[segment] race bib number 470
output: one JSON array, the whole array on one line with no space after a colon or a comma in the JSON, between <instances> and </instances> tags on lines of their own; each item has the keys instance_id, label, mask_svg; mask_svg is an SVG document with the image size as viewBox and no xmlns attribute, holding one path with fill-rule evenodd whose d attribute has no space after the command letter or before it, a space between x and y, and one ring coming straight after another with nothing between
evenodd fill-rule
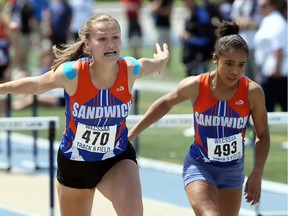
<instances>
[{"instance_id":1,"label":"race bib number 470","mask_svg":"<svg viewBox=\"0 0 288 216\"><path fill-rule=\"evenodd\" d=\"M219 138L207 138L208 156L208 157L211 161L226 162L242 158L243 152L242 141L242 137L241 133L227 137Z\"/></svg>"},{"instance_id":2,"label":"race bib number 470","mask_svg":"<svg viewBox=\"0 0 288 216\"><path fill-rule=\"evenodd\" d=\"M115 139L116 135L116 125L112 126L99 127L81 124L82 123L78 123L75 138L73 143L77 148L92 152L103 153L105 153L113 150L114 148Z\"/></svg>"}]
</instances>

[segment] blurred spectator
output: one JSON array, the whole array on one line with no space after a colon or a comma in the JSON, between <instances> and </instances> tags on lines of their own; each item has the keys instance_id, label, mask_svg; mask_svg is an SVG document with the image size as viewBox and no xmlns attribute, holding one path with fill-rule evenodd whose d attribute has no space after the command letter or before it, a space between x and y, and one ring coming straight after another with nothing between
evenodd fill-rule
<instances>
[{"instance_id":1,"label":"blurred spectator","mask_svg":"<svg viewBox=\"0 0 288 216\"><path fill-rule=\"evenodd\" d=\"M122 0L123 5L124 7L125 13L128 23L128 36L130 48L132 48L132 54L137 60L140 56L139 49L141 47L142 41L142 30L139 19L139 16L142 4L142 0Z\"/></svg>"},{"instance_id":2,"label":"blurred spectator","mask_svg":"<svg viewBox=\"0 0 288 216\"><path fill-rule=\"evenodd\" d=\"M75 41L78 40L78 30L86 20L87 20L94 14L95 4L93 0L70 0L69 2L71 6L72 10L72 15L73 13L70 29L72 36Z\"/></svg>"},{"instance_id":3,"label":"blurred spectator","mask_svg":"<svg viewBox=\"0 0 288 216\"><path fill-rule=\"evenodd\" d=\"M38 23L41 23L42 21L42 15L43 11L47 9L49 5L49 0L32 0L34 7L34 11L35 17Z\"/></svg>"},{"instance_id":4,"label":"blurred spectator","mask_svg":"<svg viewBox=\"0 0 288 216\"><path fill-rule=\"evenodd\" d=\"M45 10L43 18L44 26L44 33L46 37L50 39L52 45L56 45L57 47L61 47L62 44L66 44L68 40L70 32L70 27L72 19L73 14L72 13L72 9L70 5L67 1L68 0L51 0L50 4L47 10Z\"/></svg>"},{"instance_id":5,"label":"blurred spectator","mask_svg":"<svg viewBox=\"0 0 288 216\"><path fill-rule=\"evenodd\" d=\"M35 37L36 36L39 38L34 38L35 41L36 39L38 44L41 48L41 44L43 37L42 27L43 15L43 11L44 11L48 8L49 4L49 0L32 0L33 2L34 10L34 14L37 24L34 32L36 33Z\"/></svg>"},{"instance_id":6,"label":"blurred spectator","mask_svg":"<svg viewBox=\"0 0 288 216\"><path fill-rule=\"evenodd\" d=\"M157 40L156 42L160 44L166 43L170 48L169 53L170 51L170 58L166 66L166 72L161 74L167 78L171 78L171 58L172 54L171 37L171 17L174 3L173 0L150 0L150 10L153 21L157 35Z\"/></svg>"},{"instance_id":7,"label":"blurred spectator","mask_svg":"<svg viewBox=\"0 0 288 216\"><path fill-rule=\"evenodd\" d=\"M171 23L171 17L173 6L173 0L150 0L151 2L150 8L153 20L158 36L157 42L160 44L167 43L170 48L171 39L170 35Z\"/></svg>"},{"instance_id":8,"label":"blurred spectator","mask_svg":"<svg viewBox=\"0 0 288 216\"><path fill-rule=\"evenodd\" d=\"M231 18L234 21L239 25L240 29L240 30L239 34L242 36L249 46L249 55L248 60L246 64L245 71L245 75L247 75L250 79L255 80L255 79L257 72L254 55L254 37L257 30L261 21L262 17L257 6L257 0L235 0L232 5Z\"/></svg>"},{"instance_id":9,"label":"blurred spectator","mask_svg":"<svg viewBox=\"0 0 288 216\"><path fill-rule=\"evenodd\" d=\"M20 19L21 15L21 5L19 1L17 0L11 0L9 1L8 1L10 13L11 15L11 20L16 23L17 23L18 26L20 26L21 18Z\"/></svg>"},{"instance_id":10,"label":"blurred spectator","mask_svg":"<svg viewBox=\"0 0 288 216\"><path fill-rule=\"evenodd\" d=\"M219 14L219 17L220 21L224 20L228 21L232 21L231 20L230 16L232 8L232 3L235 1L233 0L221 0L219 6L218 10Z\"/></svg>"},{"instance_id":11,"label":"blurred spectator","mask_svg":"<svg viewBox=\"0 0 288 216\"><path fill-rule=\"evenodd\" d=\"M211 21L215 27L216 28L220 23L219 7L216 1L214 2L208 1L210 0L203 0L201 4L207 11L210 15L212 20Z\"/></svg>"},{"instance_id":12,"label":"blurred spectator","mask_svg":"<svg viewBox=\"0 0 288 216\"><path fill-rule=\"evenodd\" d=\"M274 112L276 104L280 104L282 111L287 111L287 76L288 72L287 63L288 62L287 55L287 22L279 10L280 0L259 0L258 5L263 17L258 30L255 35L254 41L255 43L255 59L261 73L261 78L260 83L264 91L266 99L266 107L268 112Z\"/></svg>"},{"instance_id":13,"label":"blurred spectator","mask_svg":"<svg viewBox=\"0 0 288 216\"><path fill-rule=\"evenodd\" d=\"M30 51L32 46L32 34L35 28L36 24L36 20L34 12L34 7L30 0L17 0L9 3L11 3L11 15L12 21L16 22L20 29L20 35L19 64L19 69L25 71L29 71L28 68Z\"/></svg>"},{"instance_id":14,"label":"blurred spectator","mask_svg":"<svg viewBox=\"0 0 288 216\"><path fill-rule=\"evenodd\" d=\"M11 76L12 70L15 67L19 64L19 52L16 51L19 50L20 43L19 45L19 28L16 22L13 22L9 13L2 10L4 5L0 3L0 83L3 83L11 80ZM6 105L6 96L1 96L0 99L0 117L4 113ZM13 52L13 57L12 55Z\"/></svg>"},{"instance_id":15,"label":"blurred spectator","mask_svg":"<svg viewBox=\"0 0 288 216\"><path fill-rule=\"evenodd\" d=\"M207 71L211 60L215 38L214 34L215 28L211 21L211 17L207 9L197 4L196 0L184 0L185 6L189 11L189 15L185 22L185 26L184 31L180 34L180 38L183 44L182 60L185 65L187 73L187 76L196 75L203 73Z\"/></svg>"},{"instance_id":16,"label":"blurred spectator","mask_svg":"<svg viewBox=\"0 0 288 216\"><path fill-rule=\"evenodd\" d=\"M35 10L33 6L29 0L21 0L19 1L23 4L21 8L20 24L21 34L20 40L21 46L19 52L20 50L20 69L23 70L28 70L29 72L29 58L31 49L33 44L32 43L32 34L34 30L36 27L37 22L35 17L34 10Z\"/></svg>"},{"instance_id":17,"label":"blurred spectator","mask_svg":"<svg viewBox=\"0 0 288 216\"><path fill-rule=\"evenodd\" d=\"M281 0L280 9L281 12L287 21L287 17L288 13L287 9L288 3L287 5L287 0Z\"/></svg>"}]
</instances>

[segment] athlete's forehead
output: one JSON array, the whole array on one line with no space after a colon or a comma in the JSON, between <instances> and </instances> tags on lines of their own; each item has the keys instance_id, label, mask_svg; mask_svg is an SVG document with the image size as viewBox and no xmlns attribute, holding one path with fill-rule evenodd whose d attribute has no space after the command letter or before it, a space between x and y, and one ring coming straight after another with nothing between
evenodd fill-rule
<instances>
[{"instance_id":1,"label":"athlete's forehead","mask_svg":"<svg viewBox=\"0 0 288 216\"><path fill-rule=\"evenodd\" d=\"M102 22L97 22L93 24L92 29L91 35L96 36L103 36L110 35L121 34L121 32L120 27L117 22L111 21L100 21Z\"/></svg>"},{"instance_id":2,"label":"athlete's forehead","mask_svg":"<svg viewBox=\"0 0 288 216\"><path fill-rule=\"evenodd\" d=\"M220 57L220 59L224 61L228 61L240 63L241 62L245 63L247 59L247 54L244 50L240 49L230 48L231 49L227 50L227 53L222 54Z\"/></svg>"}]
</instances>

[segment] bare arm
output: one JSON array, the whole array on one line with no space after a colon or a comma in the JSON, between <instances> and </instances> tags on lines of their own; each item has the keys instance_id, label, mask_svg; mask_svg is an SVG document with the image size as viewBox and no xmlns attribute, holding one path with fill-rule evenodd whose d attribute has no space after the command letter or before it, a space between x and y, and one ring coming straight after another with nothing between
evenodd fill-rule
<instances>
[{"instance_id":1,"label":"bare arm","mask_svg":"<svg viewBox=\"0 0 288 216\"><path fill-rule=\"evenodd\" d=\"M1 84L0 85L0 94L33 94L35 95L43 93L55 88L66 88L61 84L63 83L67 83L66 79L62 70L63 69L57 69L55 72L51 70L44 74L40 76L30 77L26 77L21 79L15 80Z\"/></svg>"},{"instance_id":2,"label":"bare arm","mask_svg":"<svg viewBox=\"0 0 288 216\"><path fill-rule=\"evenodd\" d=\"M261 181L265 164L268 156L270 145L270 137L267 117L267 113L265 105L265 100L264 93L262 89L259 85L254 82L250 82L249 89L249 101L250 99L252 118L254 123L256 135L255 146L255 165L251 173L248 178L245 188L246 200L253 205L259 202L261 191Z\"/></svg>"},{"instance_id":3,"label":"bare arm","mask_svg":"<svg viewBox=\"0 0 288 216\"><path fill-rule=\"evenodd\" d=\"M147 111L143 117L129 132L129 140L134 140L138 135L152 124L163 117L165 115L176 105L184 101L189 100L194 101L195 99L195 95L199 92L195 89L198 88L198 87L195 81L196 81L195 77L191 77L185 79L180 82L176 90L174 90L171 92L161 97L152 104Z\"/></svg>"}]
</instances>

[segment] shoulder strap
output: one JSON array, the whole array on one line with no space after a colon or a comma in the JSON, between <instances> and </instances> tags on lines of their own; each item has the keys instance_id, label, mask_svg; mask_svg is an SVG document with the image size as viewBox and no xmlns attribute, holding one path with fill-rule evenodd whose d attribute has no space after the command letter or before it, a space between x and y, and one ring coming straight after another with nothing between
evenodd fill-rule
<instances>
[{"instance_id":1,"label":"shoulder strap","mask_svg":"<svg viewBox=\"0 0 288 216\"><path fill-rule=\"evenodd\" d=\"M137 74L138 76L140 72L141 67L140 69L140 65L139 63L135 58L130 56L125 56L127 57L120 57L119 60L127 60L133 63L134 64L134 68L133 73L136 77Z\"/></svg>"}]
</instances>

